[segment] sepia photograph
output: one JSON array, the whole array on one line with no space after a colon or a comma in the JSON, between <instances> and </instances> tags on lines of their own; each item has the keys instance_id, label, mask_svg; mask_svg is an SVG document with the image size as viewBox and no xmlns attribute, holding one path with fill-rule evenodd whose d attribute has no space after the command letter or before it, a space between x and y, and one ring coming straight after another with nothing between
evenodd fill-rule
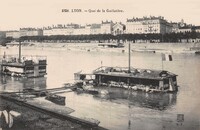
<instances>
[{"instance_id":1,"label":"sepia photograph","mask_svg":"<svg viewBox=\"0 0 200 130\"><path fill-rule=\"evenodd\" d=\"M194 0L81 0L0 0L0 119L0 130L200 130L200 49L200 0Z\"/></svg>"}]
</instances>

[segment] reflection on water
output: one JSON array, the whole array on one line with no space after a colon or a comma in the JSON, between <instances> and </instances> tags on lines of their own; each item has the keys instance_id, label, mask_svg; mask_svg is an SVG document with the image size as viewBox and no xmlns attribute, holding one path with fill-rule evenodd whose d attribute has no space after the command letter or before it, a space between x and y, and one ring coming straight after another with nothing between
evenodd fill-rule
<instances>
[{"instance_id":1,"label":"reflection on water","mask_svg":"<svg viewBox=\"0 0 200 130\"><path fill-rule=\"evenodd\" d=\"M73 92L60 95L66 96L66 105L76 111L70 115L78 117L85 117L94 118L101 121L100 125L107 128L112 129L118 130L125 129L133 129L137 128L140 124L139 125L135 124L139 121L146 121L151 120L152 117L160 119L159 115L168 109L171 109L175 104L176 106L177 94L175 93L164 93L160 94L140 92L119 88L98 87L99 94L90 94ZM151 113L156 114L151 117L146 115L152 115Z\"/></svg>"},{"instance_id":2,"label":"reflection on water","mask_svg":"<svg viewBox=\"0 0 200 130\"><path fill-rule=\"evenodd\" d=\"M119 99L122 99L130 105L134 106L143 107L160 110L164 110L173 105L175 105L176 101L177 95L176 93L145 93L147 92L129 90L121 88L105 88L102 90L100 91L104 92L97 95L94 95L94 98L97 98L109 100L109 101L117 103L124 103L120 100L119 102Z\"/></svg>"},{"instance_id":3,"label":"reflection on water","mask_svg":"<svg viewBox=\"0 0 200 130\"><path fill-rule=\"evenodd\" d=\"M135 106L139 104L139 106L154 109L164 110L171 106L176 104L176 99L177 95L175 94L163 93L165 94L154 94L150 93L152 94L144 93L139 94L135 92L133 92L135 93L131 95L129 99L130 103L130 105L135 105Z\"/></svg>"},{"instance_id":4,"label":"reflection on water","mask_svg":"<svg viewBox=\"0 0 200 130\"><path fill-rule=\"evenodd\" d=\"M1 75L0 78L1 79L0 90L1 91L8 92L6 91L13 92L20 91L26 88L32 88L37 90L42 89L43 89L47 88L46 81L47 78L46 77L34 78L26 78L16 77L12 77L4 75Z\"/></svg>"}]
</instances>

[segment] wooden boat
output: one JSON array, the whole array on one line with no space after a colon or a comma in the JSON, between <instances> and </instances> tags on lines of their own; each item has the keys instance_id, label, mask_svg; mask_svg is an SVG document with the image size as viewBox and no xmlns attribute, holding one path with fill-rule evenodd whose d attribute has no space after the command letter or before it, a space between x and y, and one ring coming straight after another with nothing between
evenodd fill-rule
<instances>
[{"instance_id":1,"label":"wooden boat","mask_svg":"<svg viewBox=\"0 0 200 130\"><path fill-rule=\"evenodd\" d=\"M98 90L95 89L94 86L90 85L88 86L87 84L85 88L85 86L83 87L85 92L91 94L95 95L99 93Z\"/></svg>"},{"instance_id":2,"label":"wooden boat","mask_svg":"<svg viewBox=\"0 0 200 130\"><path fill-rule=\"evenodd\" d=\"M94 95L99 93L98 90L96 90L92 84L86 84L85 81L78 81L80 82L76 82L75 86L77 86L72 89L72 90L77 92L80 93L86 93L93 94Z\"/></svg>"},{"instance_id":3,"label":"wooden boat","mask_svg":"<svg viewBox=\"0 0 200 130\"><path fill-rule=\"evenodd\" d=\"M45 99L50 101L56 104L61 105L65 105L65 101L66 97L57 95L55 94L49 94L48 97L47 95Z\"/></svg>"}]
</instances>

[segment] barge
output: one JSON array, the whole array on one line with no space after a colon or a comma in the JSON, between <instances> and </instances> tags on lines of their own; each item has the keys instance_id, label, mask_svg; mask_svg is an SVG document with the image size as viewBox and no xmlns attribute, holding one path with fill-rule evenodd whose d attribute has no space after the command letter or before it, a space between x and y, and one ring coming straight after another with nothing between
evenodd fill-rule
<instances>
[{"instance_id":1,"label":"barge","mask_svg":"<svg viewBox=\"0 0 200 130\"><path fill-rule=\"evenodd\" d=\"M21 53L21 41L19 41L19 44L17 44L19 47L19 54L17 55L6 55L5 51L4 54L4 55L0 57L0 73L3 75L7 75L15 77L24 77L29 78L44 77L47 73L46 68L47 64L47 60L46 56L31 56L33 55L27 56L23 56Z\"/></svg>"},{"instance_id":2,"label":"barge","mask_svg":"<svg viewBox=\"0 0 200 130\"><path fill-rule=\"evenodd\" d=\"M91 73L90 74L86 73L82 73L82 71L79 72L74 74L75 78L75 80L81 80L86 83L86 82L90 83L92 79L93 84L99 86L103 85L115 87L123 87L129 89L146 91L147 92L174 92L178 91L177 79L177 75L168 71L164 70L163 69L163 60L162 63L162 70L142 69L135 68L131 67L130 56L130 42L129 45L129 66L127 67L109 67L103 66L98 68ZM86 78L89 77L89 79Z\"/></svg>"},{"instance_id":3,"label":"barge","mask_svg":"<svg viewBox=\"0 0 200 130\"><path fill-rule=\"evenodd\" d=\"M99 86L103 85L113 87L121 87L129 89L146 91L147 92L173 92L178 91L177 79L177 75L172 73L168 71L162 70L139 69L133 68L131 67L130 72L128 67L109 67L103 66L93 71L93 73L88 77L94 77L91 79L87 79L88 75L88 74L83 73L79 72L74 74L75 76L75 80L81 80L84 82L91 81L92 80L94 84Z\"/></svg>"},{"instance_id":4,"label":"barge","mask_svg":"<svg viewBox=\"0 0 200 130\"><path fill-rule=\"evenodd\" d=\"M5 55L1 57L0 62L0 73L3 75L7 75L11 76L31 78L34 77L34 78L39 77L44 77L47 73L46 68L47 64L47 60L46 57L42 56L22 56L21 60L19 61L17 57L12 55L8 56L5 56Z\"/></svg>"}]
</instances>

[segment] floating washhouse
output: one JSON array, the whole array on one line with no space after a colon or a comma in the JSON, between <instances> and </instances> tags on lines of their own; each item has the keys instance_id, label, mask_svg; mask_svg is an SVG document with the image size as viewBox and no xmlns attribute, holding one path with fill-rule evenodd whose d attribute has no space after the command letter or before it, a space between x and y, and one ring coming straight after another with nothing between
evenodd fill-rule
<instances>
[{"instance_id":1,"label":"floating washhouse","mask_svg":"<svg viewBox=\"0 0 200 130\"><path fill-rule=\"evenodd\" d=\"M19 46L19 54L17 55L6 55L5 51L4 54L4 55L0 57L0 73L4 75L6 75L18 77L34 78L39 77L44 77L47 73L46 69L47 63L47 57L45 56L23 56L21 52L21 41L18 42L20 43L15 45Z\"/></svg>"},{"instance_id":2,"label":"floating washhouse","mask_svg":"<svg viewBox=\"0 0 200 130\"><path fill-rule=\"evenodd\" d=\"M0 71L2 75L8 75L10 76L25 77L29 78L34 77L44 77L47 73L46 69L47 63L47 58L44 56L20 56L20 60L17 56L9 55L3 55L0 60Z\"/></svg>"},{"instance_id":3,"label":"floating washhouse","mask_svg":"<svg viewBox=\"0 0 200 130\"><path fill-rule=\"evenodd\" d=\"M96 85L103 85L117 87L121 87L128 88L136 90L153 91L173 92L178 90L177 81L177 75L167 71L163 70L140 69L124 67L108 67L104 66L95 70L90 74L78 72L79 73L75 73L75 79L78 80L86 81L86 79L92 80L89 78L91 77L93 81Z\"/></svg>"},{"instance_id":4,"label":"floating washhouse","mask_svg":"<svg viewBox=\"0 0 200 130\"><path fill-rule=\"evenodd\" d=\"M122 87L136 90L140 90L148 92L152 92L156 91L163 92L174 92L178 91L177 79L177 75L172 73L168 71L162 70L141 69L138 69L131 67L131 62L130 53L131 51L130 46L130 42L129 45L129 54L128 67L109 67L103 66L99 68L98 68L91 73L90 74L86 73L79 72L74 74L76 80L88 81L92 79L93 82L97 85L103 85L117 87ZM91 79L87 80L87 78L88 77Z\"/></svg>"}]
</instances>

